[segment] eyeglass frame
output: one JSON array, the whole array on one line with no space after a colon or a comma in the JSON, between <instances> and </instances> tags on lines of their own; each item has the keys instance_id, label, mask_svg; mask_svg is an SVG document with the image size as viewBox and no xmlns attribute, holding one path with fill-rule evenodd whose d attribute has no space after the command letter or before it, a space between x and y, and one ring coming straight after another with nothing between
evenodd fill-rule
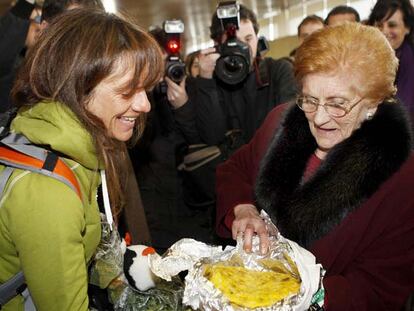
<instances>
[{"instance_id":1,"label":"eyeglass frame","mask_svg":"<svg viewBox=\"0 0 414 311\"><path fill-rule=\"evenodd\" d=\"M351 110L365 98L360 98L359 100L349 107L347 107L339 105L326 104L326 101L324 104L320 104L320 100L316 98L311 96L300 95L296 98L295 102L298 107L303 111L307 113L312 113L317 111L318 110L318 106L322 106L327 114L332 117L337 118L341 118L345 116L350 113ZM305 111L298 103L299 99L304 98L308 98L306 97L311 97L317 101L318 102L314 104L315 110L311 111ZM326 106L328 106L338 108L345 112L344 113L344 114L340 116L337 116L333 115L327 111ZM349 103L352 101L345 99L344 100L344 105L345 103Z\"/></svg>"}]
</instances>

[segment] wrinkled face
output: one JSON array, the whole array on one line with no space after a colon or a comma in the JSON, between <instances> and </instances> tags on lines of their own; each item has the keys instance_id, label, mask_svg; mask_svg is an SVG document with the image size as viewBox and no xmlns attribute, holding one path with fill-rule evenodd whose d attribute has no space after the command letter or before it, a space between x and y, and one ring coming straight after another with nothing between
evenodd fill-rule
<instances>
[{"instance_id":1,"label":"wrinkled face","mask_svg":"<svg viewBox=\"0 0 414 311\"><path fill-rule=\"evenodd\" d=\"M391 45L393 49L399 48L403 42L405 37L411 30L405 25L403 18L403 14L401 10L397 9L394 14L390 16L387 20L384 20L375 24L375 26L379 28L383 34L384 34Z\"/></svg>"},{"instance_id":2,"label":"wrinkled face","mask_svg":"<svg viewBox=\"0 0 414 311\"><path fill-rule=\"evenodd\" d=\"M348 13L344 13L346 14L338 14L330 16L327 23L329 27L330 26L335 26L340 25L346 22L356 22L356 18L354 14Z\"/></svg>"},{"instance_id":3,"label":"wrinkled face","mask_svg":"<svg viewBox=\"0 0 414 311\"><path fill-rule=\"evenodd\" d=\"M305 114L309 124L310 130L318 145L316 153L319 158L323 159L332 147L346 139L352 134L354 130L358 129L363 121L367 119L367 113L374 114L377 106L371 104L357 93L353 85L352 75L342 72L332 74L320 73L309 74L304 77L303 82L302 92L304 96L309 96L318 100L320 104L315 112ZM333 117L327 113L323 105L327 102L344 102L344 107L349 108L357 103L344 117Z\"/></svg>"},{"instance_id":4,"label":"wrinkled face","mask_svg":"<svg viewBox=\"0 0 414 311\"><path fill-rule=\"evenodd\" d=\"M108 132L108 135L120 141L126 141L131 138L137 118L142 114L150 111L150 105L145 90L137 86L136 92L131 96L125 93L125 87L132 78L134 74L134 67L127 62L117 61L114 65L113 72L98 84L93 91L92 98L88 103L86 109L101 120L104 124Z\"/></svg>"},{"instance_id":5,"label":"wrinkled face","mask_svg":"<svg viewBox=\"0 0 414 311\"><path fill-rule=\"evenodd\" d=\"M324 24L319 22L310 22L302 25L300 28L298 36L299 41L299 45L301 45L303 43L304 39L310 35L314 32L320 29L324 28Z\"/></svg>"}]
</instances>

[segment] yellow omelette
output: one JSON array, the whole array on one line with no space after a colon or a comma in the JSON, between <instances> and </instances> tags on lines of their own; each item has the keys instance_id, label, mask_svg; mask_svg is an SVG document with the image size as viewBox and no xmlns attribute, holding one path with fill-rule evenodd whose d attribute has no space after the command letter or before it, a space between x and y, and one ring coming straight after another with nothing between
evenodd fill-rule
<instances>
[{"instance_id":1,"label":"yellow omelette","mask_svg":"<svg viewBox=\"0 0 414 311\"><path fill-rule=\"evenodd\" d=\"M275 260L266 260L264 266L271 267L277 267L276 271L257 271L238 266L231 266L221 263L205 265L204 276L229 299L230 303L242 307L252 308L265 307L269 307L290 295L298 293L300 288L300 280L299 275L285 268Z\"/></svg>"}]
</instances>

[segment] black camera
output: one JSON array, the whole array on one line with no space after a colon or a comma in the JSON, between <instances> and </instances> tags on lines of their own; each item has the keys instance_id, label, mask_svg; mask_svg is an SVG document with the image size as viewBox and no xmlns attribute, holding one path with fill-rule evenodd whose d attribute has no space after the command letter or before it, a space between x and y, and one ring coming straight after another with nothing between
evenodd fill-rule
<instances>
[{"instance_id":1,"label":"black camera","mask_svg":"<svg viewBox=\"0 0 414 311\"><path fill-rule=\"evenodd\" d=\"M219 4L216 11L217 15L221 22L222 28L226 35L226 41L215 48L220 55L216 63L215 74L220 80L227 84L232 85L238 84L246 78L250 70L251 62L250 48L247 44L237 39L236 32L239 27L240 22L239 7L236 1L226 1Z\"/></svg>"},{"instance_id":2,"label":"black camera","mask_svg":"<svg viewBox=\"0 0 414 311\"><path fill-rule=\"evenodd\" d=\"M166 34L166 44L165 49L168 55L166 61L166 70L165 68L166 76L169 77L173 81L178 84L184 79L185 75L185 65L180 58L181 40L180 36L184 31L184 23L180 20L166 20L163 27Z\"/></svg>"}]
</instances>

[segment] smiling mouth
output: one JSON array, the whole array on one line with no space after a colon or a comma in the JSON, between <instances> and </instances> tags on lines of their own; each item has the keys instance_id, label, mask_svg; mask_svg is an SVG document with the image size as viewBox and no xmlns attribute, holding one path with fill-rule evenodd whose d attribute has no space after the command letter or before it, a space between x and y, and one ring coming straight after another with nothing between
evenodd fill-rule
<instances>
[{"instance_id":1,"label":"smiling mouth","mask_svg":"<svg viewBox=\"0 0 414 311\"><path fill-rule=\"evenodd\" d=\"M317 130L324 132L331 132L337 130L334 128L326 128L316 127Z\"/></svg>"},{"instance_id":2,"label":"smiling mouth","mask_svg":"<svg viewBox=\"0 0 414 311\"><path fill-rule=\"evenodd\" d=\"M123 117L118 117L121 119L125 121L133 123L138 118L136 117L131 117L121 116Z\"/></svg>"}]
</instances>

